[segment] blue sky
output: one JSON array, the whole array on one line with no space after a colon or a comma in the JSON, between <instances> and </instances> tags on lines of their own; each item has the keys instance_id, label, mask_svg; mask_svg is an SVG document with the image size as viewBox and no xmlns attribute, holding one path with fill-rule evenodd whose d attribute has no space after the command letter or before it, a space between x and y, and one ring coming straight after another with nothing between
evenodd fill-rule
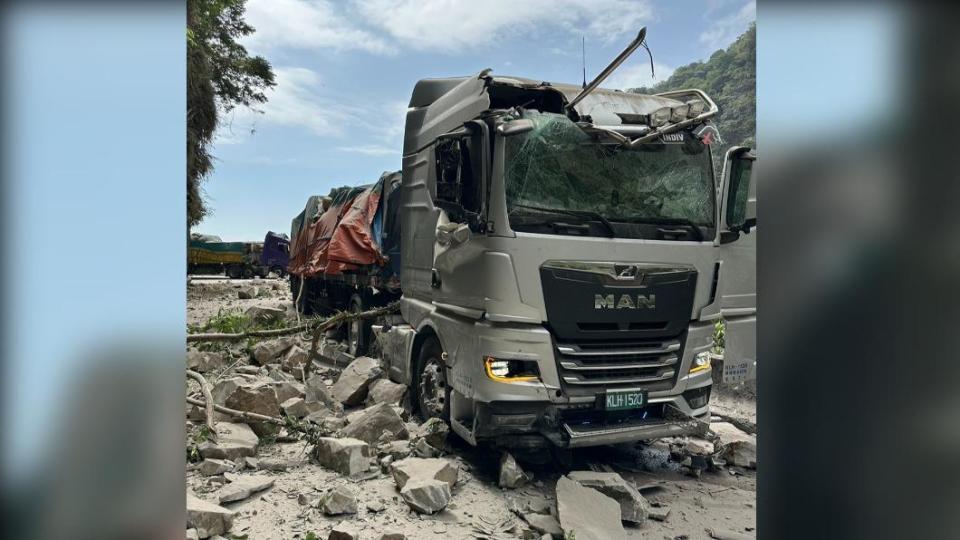
<instances>
[{"instance_id":1,"label":"blue sky","mask_svg":"<svg viewBox=\"0 0 960 540\"><path fill-rule=\"evenodd\" d=\"M588 80L607 64L645 24L648 28L647 41L654 55L657 79L651 80L647 56L639 51L604 84L619 89L665 80L675 68L707 57L730 44L756 18L754 0L657 1L631 0L489 0L483 3L445 0L355 0L347 2L320 0L249 0L247 19L258 31L244 43L252 53L263 55L273 64L278 84L259 111L237 110L225 117L214 146L215 170L204 185L212 212L194 231L221 236L225 240L261 240L267 230L288 232L291 218L301 210L309 194L325 194L334 186L372 183L383 171L400 169L404 114L411 90L419 78L470 75L488 67L499 73L560 82L581 81L580 42L585 36Z\"/></svg>"}]
</instances>

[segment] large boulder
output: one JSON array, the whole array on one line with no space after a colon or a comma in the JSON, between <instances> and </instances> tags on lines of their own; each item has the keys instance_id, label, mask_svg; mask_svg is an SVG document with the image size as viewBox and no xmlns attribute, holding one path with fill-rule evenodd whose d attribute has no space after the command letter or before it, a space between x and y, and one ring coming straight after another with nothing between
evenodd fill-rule
<instances>
[{"instance_id":1,"label":"large boulder","mask_svg":"<svg viewBox=\"0 0 960 540\"><path fill-rule=\"evenodd\" d=\"M186 357L186 368L202 373L210 372L225 366L227 358L225 354L221 352L201 351L194 349L188 349Z\"/></svg>"},{"instance_id":2,"label":"large boulder","mask_svg":"<svg viewBox=\"0 0 960 540\"><path fill-rule=\"evenodd\" d=\"M371 404L383 403L387 403L391 405L399 405L406 394L407 386L402 384L396 383L385 378L381 378L374 381L369 385L368 392L367 402Z\"/></svg>"},{"instance_id":3,"label":"large boulder","mask_svg":"<svg viewBox=\"0 0 960 540\"><path fill-rule=\"evenodd\" d=\"M622 478L619 474L610 472L580 471L573 471L568 474L568 477L586 487L594 489L615 500L619 504L621 511L621 520L637 524L642 524L647 520L649 512L649 504L634 486Z\"/></svg>"},{"instance_id":4,"label":"large boulder","mask_svg":"<svg viewBox=\"0 0 960 540\"><path fill-rule=\"evenodd\" d=\"M352 406L361 404L367 396L369 385L383 374L378 359L367 357L358 357L345 368L331 389L331 394L333 398L347 406Z\"/></svg>"},{"instance_id":5,"label":"large boulder","mask_svg":"<svg viewBox=\"0 0 960 540\"><path fill-rule=\"evenodd\" d=\"M299 397L304 398L306 393L304 384L291 381L272 381L269 383L273 386L277 396L278 402L282 403L290 398Z\"/></svg>"},{"instance_id":6,"label":"large boulder","mask_svg":"<svg viewBox=\"0 0 960 540\"><path fill-rule=\"evenodd\" d=\"M285 415L298 419L303 418L312 413L321 411L326 409L324 405L316 402L307 402L301 397L293 397L281 403L281 408Z\"/></svg>"},{"instance_id":7,"label":"large boulder","mask_svg":"<svg viewBox=\"0 0 960 540\"><path fill-rule=\"evenodd\" d=\"M331 394L327 387L323 377L317 373L306 381L305 390L305 396L307 401L319 402L325 404L327 407L335 410L343 407Z\"/></svg>"},{"instance_id":8,"label":"large boulder","mask_svg":"<svg viewBox=\"0 0 960 540\"><path fill-rule=\"evenodd\" d=\"M253 494L268 489L274 485L274 479L263 476L248 476L246 477L234 477L230 483L222 487L218 493L218 499L221 504L231 502L239 501L248 498Z\"/></svg>"},{"instance_id":9,"label":"large boulder","mask_svg":"<svg viewBox=\"0 0 960 540\"><path fill-rule=\"evenodd\" d=\"M245 424L220 422L215 425L217 433L216 441L206 441L200 444L198 449L202 458L225 459L236 461L244 457L255 456L259 442L259 438L250 427Z\"/></svg>"},{"instance_id":10,"label":"large boulder","mask_svg":"<svg viewBox=\"0 0 960 540\"><path fill-rule=\"evenodd\" d=\"M319 509L326 515L332 515L353 514L357 513L357 502L355 496L349 489L344 486L339 486L328 491L319 501Z\"/></svg>"},{"instance_id":11,"label":"large boulder","mask_svg":"<svg viewBox=\"0 0 960 540\"><path fill-rule=\"evenodd\" d=\"M508 452L503 452L500 462L499 480L498 484L501 488L510 489L514 489L525 485L530 479L529 475L521 468L512 455Z\"/></svg>"},{"instance_id":12,"label":"large boulder","mask_svg":"<svg viewBox=\"0 0 960 540\"><path fill-rule=\"evenodd\" d=\"M450 460L439 458L407 458L392 463L390 467L391 473L398 488L402 489L410 480L424 480L428 479L442 481L448 484L452 490L458 478L458 466Z\"/></svg>"},{"instance_id":13,"label":"large boulder","mask_svg":"<svg viewBox=\"0 0 960 540\"><path fill-rule=\"evenodd\" d=\"M276 417L281 409L273 383L257 382L256 383L239 385L225 400L225 406L233 409ZM273 423L261 422L249 422L250 426L254 432L261 436L276 434L279 430L279 426Z\"/></svg>"},{"instance_id":14,"label":"large boulder","mask_svg":"<svg viewBox=\"0 0 960 540\"><path fill-rule=\"evenodd\" d=\"M211 502L203 500L187 492L186 506L188 527L196 529L199 538L205 538L226 533L232 527L234 512L228 509Z\"/></svg>"},{"instance_id":15,"label":"large boulder","mask_svg":"<svg viewBox=\"0 0 960 540\"><path fill-rule=\"evenodd\" d=\"M352 420L341 432L341 436L359 439L371 444L376 444L383 436L392 439L404 439L408 437L407 429L402 419L392 407L385 402L368 408Z\"/></svg>"},{"instance_id":16,"label":"large boulder","mask_svg":"<svg viewBox=\"0 0 960 540\"><path fill-rule=\"evenodd\" d=\"M214 476L223 474L234 470L235 466L233 462L229 460L221 459L209 458L202 461L197 468L198 472L203 476Z\"/></svg>"},{"instance_id":17,"label":"large boulder","mask_svg":"<svg viewBox=\"0 0 960 540\"><path fill-rule=\"evenodd\" d=\"M427 514L433 514L444 509L450 501L451 495L450 485L444 481L432 479L409 480L400 491L401 496L408 505L418 513Z\"/></svg>"},{"instance_id":18,"label":"large boulder","mask_svg":"<svg viewBox=\"0 0 960 540\"><path fill-rule=\"evenodd\" d=\"M579 540L617 540L627 538L621 520L621 510L617 502L596 490L583 486L579 483L566 477L560 477L556 486L556 491L559 521L565 536Z\"/></svg>"},{"instance_id":19,"label":"large boulder","mask_svg":"<svg viewBox=\"0 0 960 540\"><path fill-rule=\"evenodd\" d=\"M314 454L321 466L331 469L348 476L356 475L368 471L374 454L370 446L359 439L322 437L318 440L314 450Z\"/></svg>"},{"instance_id":20,"label":"large boulder","mask_svg":"<svg viewBox=\"0 0 960 540\"><path fill-rule=\"evenodd\" d=\"M252 352L252 356L255 362L261 366L272 363L276 360L296 343L295 338L287 336L260 342L254 348Z\"/></svg>"},{"instance_id":21,"label":"large boulder","mask_svg":"<svg viewBox=\"0 0 960 540\"><path fill-rule=\"evenodd\" d=\"M710 429L720 437L720 457L733 465L748 468L756 468L757 464L756 449L756 436L744 432L729 422L716 422L710 424Z\"/></svg>"},{"instance_id":22,"label":"large boulder","mask_svg":"<svg viewBox=\"0 0 960 540\"><path fill-rule=\"evenodd\" d=\"M526 513L521 516L529 524L531 529L541 534L548 535L553 538L563 538L563 531L558 520L553 516L548 514Z\"/></svg>"}]
</instances>

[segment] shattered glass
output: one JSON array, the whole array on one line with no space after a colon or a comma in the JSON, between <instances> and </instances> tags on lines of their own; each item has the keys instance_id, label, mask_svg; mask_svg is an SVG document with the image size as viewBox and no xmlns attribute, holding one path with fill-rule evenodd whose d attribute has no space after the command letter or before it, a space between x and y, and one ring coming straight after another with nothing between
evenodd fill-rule
<instances>
[{"instance_id":1,"label":"shattered glass","mask_svg":"<svg viewBox=\"0 0 960 540\"><path fill-rule=\"evenodd\" d=\"M584 131L564 115L524 110L521 117L533 120L535 127L531 132L506 138L505 178L508 210L512 218L529 211L529 207L596 213L613 222L640 222L646 220L688 220L698 225L713 226L715 201L710 157L706 146L688 133L684 133L681 142L653 142L628 149L616 144L602 144Z\"/></svg>"}]
</instances>

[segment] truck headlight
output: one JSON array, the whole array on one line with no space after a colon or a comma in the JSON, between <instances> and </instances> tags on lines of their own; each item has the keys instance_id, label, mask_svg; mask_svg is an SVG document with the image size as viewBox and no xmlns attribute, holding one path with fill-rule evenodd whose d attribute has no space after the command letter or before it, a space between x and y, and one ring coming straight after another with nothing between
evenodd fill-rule
<instances>
[{"instance_id":1,"label":"truck headlight","mask_svg":"<svg viewBox=\"0 0 960 540\"><path fill-rule=\"evenodd\" d=\"M489 356L484 359L487 377L499 382L522 382L536 380L538 379L539 374L536 362L530 361L497 359Z\"/></svg>"},{"instance_id":2,"label":"truck headlight","mask_svg":"<svg viewBox=\"0 0 960 540\"><path fill-rule=\"evenodd\" d=\"M703 351L696 354L693 359L689 373L694 373L711 369L711 365L712 357L709 351Z\"/></svg>"}]
</instances>

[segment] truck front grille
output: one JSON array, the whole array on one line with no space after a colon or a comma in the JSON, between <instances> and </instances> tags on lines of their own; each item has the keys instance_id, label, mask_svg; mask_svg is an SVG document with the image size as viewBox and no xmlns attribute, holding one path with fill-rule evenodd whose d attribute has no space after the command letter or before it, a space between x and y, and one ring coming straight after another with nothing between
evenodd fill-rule
<instances>
[{"instance_id":1,"label":"truck front grille","mask_svg":"<svg viewBox=\"0 0 960 540\"><path fill-rule=\"evenodd\" d=\"M559 373L567 394L576 395L593 394L599 391L612 388L640 388L650 390L666 390L674 387L680 367L684 339L682 334L676 337L611 342L607 341L581 341L574 343L556 343Z\"/></svg>"}]
</instances>

